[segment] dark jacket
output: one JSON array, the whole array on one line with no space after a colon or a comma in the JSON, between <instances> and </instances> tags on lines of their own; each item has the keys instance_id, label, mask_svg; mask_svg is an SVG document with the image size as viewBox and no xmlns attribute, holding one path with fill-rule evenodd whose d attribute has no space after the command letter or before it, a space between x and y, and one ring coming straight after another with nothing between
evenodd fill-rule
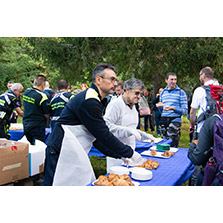
<instances>
[{"instance_id":1,"label":"dark jacket","mask_svg":"<svg viewBox=\"0 0 223 223\"><path fill-rule=\"evenodd\" d=\"M188 151L188 157L194 165L205 165L206 163L209 159L212 154L212 150L211 147L213 146L214 142L214 125L215 121L219 120L219 117L215 115L206 120L200 132L197 146L193 143L191 143L191 145Z\"/></svg>"},{"instance_id":2,"label":"dark jacket","mask_svg":"<svg viewBox=\"0 0 223 223\"><path fill-rule=\"evenodd\" d=\"M105 104L102 100L98 90L95 84L92 84L91 87L72 98L67 104L63 110L52 132L48 138L47 144L52 147L58 152L60 152L62 141L64 136L64 132L61 125L63 124L68 125L84 125L88 130L101 144L105 145L105 147L96 146L99 151L106 155L117 158L126 157L130 158L133 154L133 151L130 146L125 145L118 140L109 130L103 118L103 112Z\"/></svg>"}]
</instances>

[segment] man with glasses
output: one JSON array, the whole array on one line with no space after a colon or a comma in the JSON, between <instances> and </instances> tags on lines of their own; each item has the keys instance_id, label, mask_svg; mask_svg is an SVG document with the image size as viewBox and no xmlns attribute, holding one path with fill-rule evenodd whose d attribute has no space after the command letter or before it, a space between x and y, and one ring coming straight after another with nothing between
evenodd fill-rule
<instances>
[{"instance_id":1,"label":"man with glasses","mask_svg":"<svg viewBox=\"0 0 223 223\"><path fill-rule=\"evenodd\" d=\"M12 85L11 90L0 95L0 138L4 138L8 139L10 138L10 134L8 132L10 125L10 121L13 114L13 110L15 109L19 116L23 116L24 114L25 113L21 110L21 106L19 98L23 90L23 86L19 83L16 83Z\"/></svg>"},{"instance_id":2,"label":"man with glasses","mask_svg":"<svg viewBox=\"0 0 223 223\"><path fill-rule=\"evenodd\" d=\"M98 64L93 71L92 80L92 85L86 90L77 95L69 101L63 110L59 119L57 120L54 128L48 139L47 145L43 185L52 185L55 177L55 170L57 174L62 170L62 175L59 176L64 179L63 185L66 185L70 178L77 173L77 177L73 180L76 182L71 185L77 185L78 181L81 181L81 176L79 176L75 168L76 159L71 158L72 148L68 148L69 152L65 154L65 147L63 147L63 140L66 135L65 135L63 127L66 125L70 125L71 127L75 127L76 132L73 132L75 139L79 142L80 146L76 145L76 149L83 149L88 154L91 148L92 143L96 139L107 148L96 147L104 154L116 158L130 158L135 162L139 163L143 160L142 157L129 146L122 143L111 133L103 118L103 110L106 103L105 98L109 93L113 93L117 82L116 71L114 67L108 64ZM66 161L66 163L62 164L63 157ZM85 182L86 185L91 182ZM85 148L81 148L82 145Z\"/></svg>"},{"instance_id":3,"label":"man with glasses","mask_svg":"<svg viewBox=\"0 0 223 223\"><path fill-rule=\"evenodd\" d=\"M177 83L177 75L174 73L169 72L171 73L168 73L165 80L167 84L166 88L163 90L160 96L160 100L164 105L160 108L162 112L161 115L161 120L160 120L162 136L167 139L171 139L173 140L170 146L177 147L180 139L181 125L181 117L182 115L186 115L188 111L187 96L184 90L180 89L176 83Z\"/></svg>"},{"instance_id":4,"label":"man with glasses","mask_svg":"<svg viewBox=\"0 0 223 223\"><path fill-rule=\"evenodd\" d=\"M108 126L110 131L123 143L130 146L135 151L135 137L139 141L149 139L154 140L155 138L151 135L144 132L136 129L139 119L135 104L138 102L145 87L141 80L134 78L125 81L123 88L124 90L124 94L113 100L108 104L104 117L105 121ZM119 159L115 159L107 156L107 172L110 172L110 167L114 166L121 165L123 161ZM97 140L94 144L95 147L103 147L103 144L101 144Z\"/></svg>"}]
</instances>

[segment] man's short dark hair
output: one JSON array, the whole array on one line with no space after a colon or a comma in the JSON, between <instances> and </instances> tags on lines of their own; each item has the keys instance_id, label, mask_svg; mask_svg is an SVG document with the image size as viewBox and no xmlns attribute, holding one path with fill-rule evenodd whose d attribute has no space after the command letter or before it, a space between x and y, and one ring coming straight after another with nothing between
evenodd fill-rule
<instances>
[{"instance_id":1,"label":"man's short dark hair","mask_svg":"<svg viewBox=\"0 0 223 223\"><path fill-rule=\"evenodd\" d=\"M58 90L65 89L69 88L68 87L68 81L65 79L60 79L58 82Z\"/></svg>"},{"instance_id":2,"label":"man's short dark hair","mask_svg":"<svg viewBox=\"0 0 223 223\"><path fill-rule=\"evenodd\" d=\"M170 72L168 74L167 72L166 79L167 81L169 77L170 76L176 76L177 77L176 73Z\"/></svg>"},{"instance_id":3,"label":"man's short dark hair","mask_svg":"<svg viewBox=\"0 0 223 223\"><path fill-rule=\"evenodd\" d=\"M204 73L207 78L209 78L213 79L214 75L214 73L211 67L204 67L200 72L200 74L203 74Z\"/></svg>"},{"instance_id":4,"label":"man's short dark hair","mask_svg":"<svg viewBox=\"0 0 223 223\"><path fill-rule=\"evenodd\" d=\"M43 75L36 75L34 82L34 86L38 86L38 87L42 85L42 83L46 81L46 77Z\"/></svg>"},{"instance_id":5,"label":"man's short dark hair","mask_svg":"<svg viewBox=\"0 0 223 223\"><path fill-rule=\"evenodd\" d=\"M104 74L104 70L106 69L110 69L114 71L116 74L116 70L115 67L109 64L105 63L101 63L97 65L96 66L93 71L92 80L92 82L95 82L96 77L99 76L103 76Z\"/></svg>"}]
</instances>

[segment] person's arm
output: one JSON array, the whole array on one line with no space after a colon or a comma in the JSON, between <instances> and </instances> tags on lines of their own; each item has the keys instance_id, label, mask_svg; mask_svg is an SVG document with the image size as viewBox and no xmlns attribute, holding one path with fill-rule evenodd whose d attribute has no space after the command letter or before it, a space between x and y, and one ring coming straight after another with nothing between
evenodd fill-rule
<instances>
[{"instance_id":1,"label":"person's arm","mask_svg":"<svg viewBox=\"0 0 223 223\"><path fill-rule=\"evenodd\" d=\"M189 128L194 128L195 127L196 119L196 115L197 109L196 108L192 108L191 106L190 115L190 119L191 127Z\"/></svg>"},{"instance_id":2,"label":"person's arm","mask_svg":"<svg viewBox=\"0 0 223 223\"><path fill-rule=\"evenodd\" d=\"M16 107L18 108L15 108L15 110L18 114L19 116L23 117L24 113L20 107Z\"/></svg>"},{"instance_id":3,"label":"person's arm","mask_svg":"<svg viewBox=\"0 0 223 223\"><path fill-rule=\"evenodd\" d=\"M132 157L133 153L133 151L131 147L126 145L122 143L111 133L102 116L102 108L101 104L98 100L94 99L89 99L85 101L84 101L82 105L81 107L80 105L80 114L81 120L84 125L95 138L107 148L112 151L113 151L115 155L119 156L119 159L123 157L128 158ZM102 153L103 151L103 147L101 151Z\"/></svg>"},{"instance_id":4,"label":"person's arm","mask_svg":"<svg viewBox=\"0 0 223 223\"><path fill-rule=\"evenodd\" d=\"M48 103L49 98L48 100L47 96L43 96L43 98L40 105L41 106L42 112L45 118L49 118L50 116L50 107Z\"/></svg>"}]
</instances>

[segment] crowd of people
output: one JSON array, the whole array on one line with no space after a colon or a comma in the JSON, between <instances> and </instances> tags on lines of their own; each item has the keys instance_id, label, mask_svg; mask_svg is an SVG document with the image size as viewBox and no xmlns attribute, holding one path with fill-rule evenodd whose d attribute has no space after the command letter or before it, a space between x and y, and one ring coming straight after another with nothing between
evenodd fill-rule
<instances>
[{"instance_id":1,"label":"crowd of people","mask_svg":"<svg viewBox=\"0 0 223 223\"><path fill-rule=\"evenodd\" d=\"M92 145L93 145L101 152L107 156L107 172L109 172L111 166L132 162L139 164L144 161L141 155L135 151L135 140L141 141L146 139L155 140L154 136L148 132L150 126L151 133L161 136L165 139L172 139L171 147L178 147L181 133L182 119L182 115L188 115L188 102L186 93L177 84L177 74L171 72L167 74L165 80L166 84L166 88L160 88L153 99L150 89L146 88L141 80L134 78L124 81L117 81L117 76L115 66L103 63L98 65L93 69L92 79L92 83L89 88L85 83L81 84L80 88L71 93L71 89L67 80L63 79L58 81L57 92L51 89L49 83L44 75L37 75L32 86L24 91L23 100L23 111L21 108L21 95L24 87L19 83L8 82L8 91L0 95L0 138L11 139L8 132L10 124L18 115L23 117L24 134L29 142L34 145L36 139L45 142L45 127L48 125L53 129L48 139L47 143L43 185L58 185L58 180L54 180L56 172L56 178L64 179L59 184L68 185L72 176L76 176L72 183L73 185L86 184L92 180L92 175L86 175L86 182L82 182L79 176L74 173L76 171L75 162L72 145L65 151L64 139L67 135L67 128L72 134L76 141L75 149L84 150L87 155ZM190 131L193 135L194 140L199 139L198 146L190 147L188 154L189 158L196 166L190 185L195 185L197 176L200 169L200 165L206 163L210 154L206 152L213 144L213 140L208 140L207 134L213 139L212 129L215 118L211 117L208 121L200 117L204 114L207 105L206 100L206 93L203 87L198 87L193 94L189 118L191 124ZM209 67L205 67L200 72L200 80L202 85L219 84L214 78L213 70ZM144 131L140 130L142 123Z\"/></svg>"}]
</instances>

